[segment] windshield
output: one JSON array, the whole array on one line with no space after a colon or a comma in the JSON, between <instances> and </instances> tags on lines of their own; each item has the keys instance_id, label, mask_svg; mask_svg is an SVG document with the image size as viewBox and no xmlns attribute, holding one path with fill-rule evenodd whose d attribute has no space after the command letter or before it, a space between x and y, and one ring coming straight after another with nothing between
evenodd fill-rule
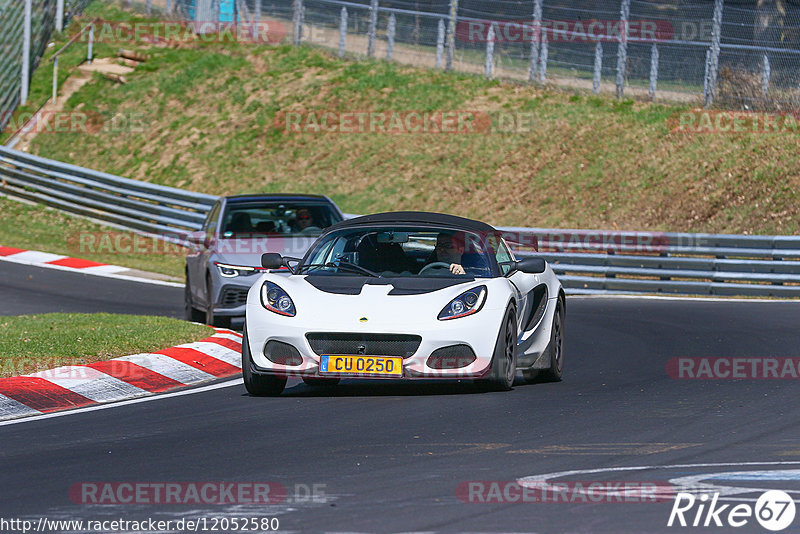
<instances>
[{"instance_id":1,"label":"windshield","mask_svg":"<svg viewBox=\"0 0 800 534\"><path fill-rule=\"evenodd\" d=\"M319 236L324 229L341 220L340 216L336 212L330 205L321 203L258 202L256 203L228 204L223 219L220 234L221 238L242 238L257 236L286 235Z\"/></svg>"},{"instance_id":2,"label":"windshield","mask_svg":"<svg viewBox=\"0 0 800 534\"><path fill-rule=\"evenodd\" d=\"M335 275L339 274L392 277L494 277L492 256L485 236L456 229L438 229L414 227L376 227L370 228L349 228L329 234L319 241L298 268L298 273L316 275Z\"/></svg>"}]
</instances>

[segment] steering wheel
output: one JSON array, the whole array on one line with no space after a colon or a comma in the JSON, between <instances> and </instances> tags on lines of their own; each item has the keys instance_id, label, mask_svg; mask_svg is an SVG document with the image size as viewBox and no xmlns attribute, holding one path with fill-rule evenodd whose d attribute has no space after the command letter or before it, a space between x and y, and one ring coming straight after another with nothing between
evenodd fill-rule
<instances>
[{"instance_id":1,"label":"steering wheel","mask_svg":"<svg viewBox=\"0 0 800 534\"><path fill-rule=\"evenodd\" d=\"M418 275L420 275L427 270L432 269L450 269L450 264L445 262L434 262L425 266L419 271Z\"/></svg>"}]
</instances>

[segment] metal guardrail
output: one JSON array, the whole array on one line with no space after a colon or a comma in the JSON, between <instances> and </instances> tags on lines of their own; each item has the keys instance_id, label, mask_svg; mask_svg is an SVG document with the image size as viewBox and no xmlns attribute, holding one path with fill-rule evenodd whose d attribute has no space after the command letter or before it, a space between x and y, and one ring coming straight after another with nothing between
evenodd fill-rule
<instances>
[{"instance_id":1,"label":"metal guardrail","mask_svg":"<svg viewBox=\"0 0 800 534\"><path fill-rule=\"evenodd\" d=\"M158 234L174 235L199 229L208 211L217 197L125 178L43 158L0 146L0 190L15 196L46 204L56 208L105 221L134 230Z\"/></svg>"},{"instance_id":2,"label":"metal guardrail","mask_svg":"<svg viewBox=\"0 0 800 534\"><path fill-rule=\"evenodd\" d=\"M510 227L499 227L516 246L518 256L537 254L549 262L569 293L649 293L791 297L800 297L800 236L758 236L676 233L569 230ZM138 231L168 236L195 231L200 228L207 212L218 197L124 178L0 147L0 191L57 208L101 220Z\"/></svg>"}]
</instances>

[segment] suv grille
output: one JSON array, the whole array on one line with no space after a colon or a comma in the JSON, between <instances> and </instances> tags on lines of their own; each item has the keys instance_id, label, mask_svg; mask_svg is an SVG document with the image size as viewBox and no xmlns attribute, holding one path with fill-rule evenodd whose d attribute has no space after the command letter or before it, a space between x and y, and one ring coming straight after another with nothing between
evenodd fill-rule
<instances>
[{"instance_id":1,"label":"suv grille","mask_svg":"<svg viewBox=\"0 0 800 534\"><path fill-rule=\"evenodd\" d=\"M220 298L220 307L225 308L235 308L246 304L249 289L228 287L223 289L222 295Z\"/></svg>"},{"instance_id":2,"label":"suv grille","mask_svg":"<svg viewBox=\"0 0 800 534\"><path fill-rule=\"evenodd\" d=\"M363 334L341 333L308 333L306 336L314 352L319 355L328 354L336 354L355 355L360 354L382 356L400 356L406 359L415 353L421 342L421 337L417 335L393 334Z\"/></svg>"}]
</instances>

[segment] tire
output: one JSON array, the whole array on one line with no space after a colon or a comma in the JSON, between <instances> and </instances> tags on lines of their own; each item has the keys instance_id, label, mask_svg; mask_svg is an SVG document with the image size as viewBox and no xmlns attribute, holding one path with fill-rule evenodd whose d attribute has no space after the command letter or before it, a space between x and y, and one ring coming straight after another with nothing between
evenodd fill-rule
<instances>
[{"instance_id":1,"label":"tire","mask_svg":"<svg viewBox=\"0 0 800 534\"><path fill-rule=\"evenodd\" d=\"M490 391L508 391L512 389L516 371L517 328L514 309L510 307L507 312L497 340L491 366L490 377L483 382L484 387Z\"/></svg>"},{"instance_id":2,"label":"tire","mask_svg":"<svg viewBox=\"0 0 800 534\"><path fill-rule=\"evenodd\" d=\"M207 304L205 314L205 324L213 327L231 329L231 317L227 316L219 316L214 314L214 308L211 295L212 295L211 279L207 276L206 279L206 294Z\"/></svg>"},{"instance_id":3,"label":"tire","mask_svg":"<svg viewBox=\"0 0 800 534\"><path fill-rule=\"evenodd\" d=\"M246 328L246 326L243 333L242 348L242 369L244 382L246 390L252 395L257 396L278 396L283 392L288 378L271 375L253 373L252 368L252 360Z\"/></svg>"},{"instance_id":4,"label":"tire","mask_svg":"<svg viewBox=\"0 0 800 534\"><path fill-rule=\"evenodd\" d=\"M303 382L307 385L317 387L334 387L339 384L340 380L339 378L332 378L310 377L302 377Z\"/></svg>"},{"instance_id":5,"label":"tire","mask_svg":"<svg viewBox=\"0 0 800 534\"><path fill-rule=\"evenodd\" d=\"M204 323L205 318L205 314L201 311L194 307L194 304L192 299L190 282L187 273L184 295L184 316L187 321L199 323Z\"/></svg>"},{"instance_id":6,"label":"tire","mask_svg":"<svg viewBox=\"0 0 800 534\"><path fill-rule=\"evenodd\" d=\"M562 379L564 358L563 349L564 321L565 317L563 304L559 298L555 312L551 332L551 339L548 347L550 354L550 367L544 370L540 373L541 381L548 382L557 382Z\"/></svg>"}]
</instances>

